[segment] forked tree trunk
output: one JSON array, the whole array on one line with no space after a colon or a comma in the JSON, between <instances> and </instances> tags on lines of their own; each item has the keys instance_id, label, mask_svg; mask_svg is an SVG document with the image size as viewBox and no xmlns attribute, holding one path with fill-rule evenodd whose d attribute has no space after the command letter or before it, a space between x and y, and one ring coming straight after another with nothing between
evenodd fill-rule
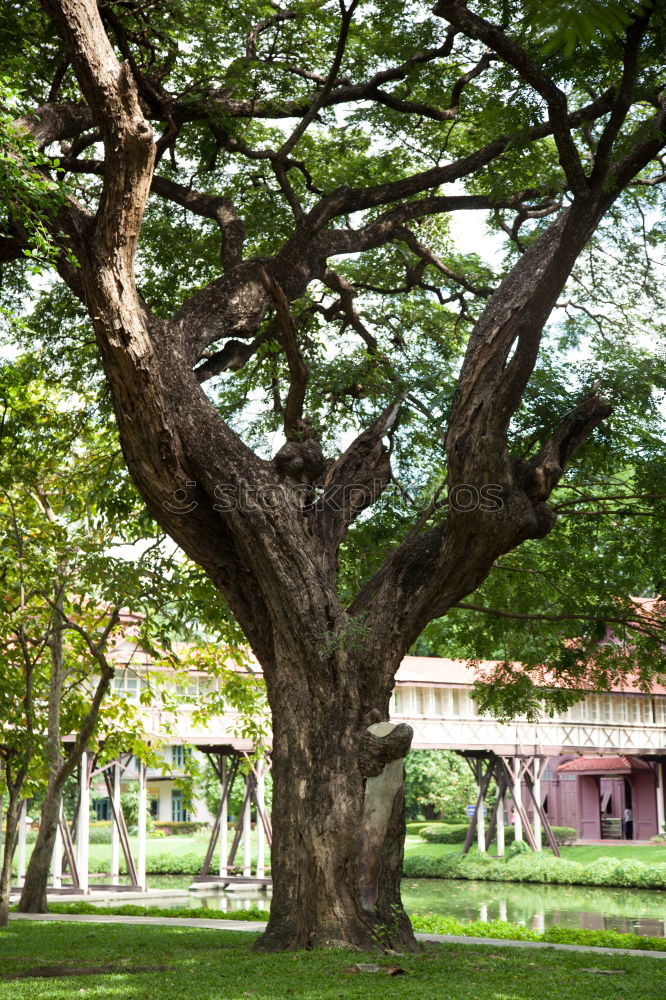
<instances>
[{"instance_id":1,"label":"forked tree trunk","mask_svg":"<svg viewBox=\"0 0 666 1000\"><path fill-rule=\"evenodd\" d=\"M365 910L360 892L359 858L361 845L365 780L362 770L362 746L368 714L358 690L358 666L341 653L322 660L317 671L286 661L280 665L279 685L271 681L272 670L267 672L269 696L273 713L273 840L272 851L273 897L268 927L257 946L261 951L341 944L367 949L375 947L412 948L415 944L411 926L400 901L404 807L403 791L393 801L390 834L385 840L379 873L379 895L375 906Z\"/></svg>"}]
</instances>

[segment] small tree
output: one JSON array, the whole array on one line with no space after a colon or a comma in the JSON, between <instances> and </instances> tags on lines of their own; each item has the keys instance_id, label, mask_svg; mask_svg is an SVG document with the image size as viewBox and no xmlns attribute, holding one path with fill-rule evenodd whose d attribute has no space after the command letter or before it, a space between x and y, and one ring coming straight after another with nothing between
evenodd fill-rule
<instances>
[{"instance_id":1,"label":"small tree","mask_svg":"<svg viewBox=\"0 0 666 1000\"><path fill-rule=\"evenodd\" d=\"M113 486L111 438L97 426L89 407L50 392L35 375L28 357L0 372L0 397L3 407L0 470L0 549L2 620L0 635L0 696L3 702L0 754L4 760L4 783L9 794L8 825L0 890L0 919L5 918L18 806L28 777L45 785L39 830L26 875L20 906L26 912L43 912L46 908L46 887L64 786L81 762L84 751L109 729L137 730L138 719L123 701L104 702L115 672L110 656L115 641L125 632L120 627L120 605L135 592L142 575L139 565L124 562L111 553L120 532L128 533L133 512L131 502L125 505L123 522L118 516L122 506L116 504L113 519L105 509L103 491ZM73 743L63 744L65 734L73 737Z\"/></svg>"},{"instance_id":2,"label":"small tree","mask_svg":"<svg viewBox=\"0 0 666 1000\"><path fill-rule=\"evenodd\" d=\"M476 786L474 777L465 760L457 753L441 750L413 750L405 760L405 803L408 816L414 820L422 814L427 819L442 819L448 822L465 821L466 806L476 800Z\"/></svg>"}]
</instances>

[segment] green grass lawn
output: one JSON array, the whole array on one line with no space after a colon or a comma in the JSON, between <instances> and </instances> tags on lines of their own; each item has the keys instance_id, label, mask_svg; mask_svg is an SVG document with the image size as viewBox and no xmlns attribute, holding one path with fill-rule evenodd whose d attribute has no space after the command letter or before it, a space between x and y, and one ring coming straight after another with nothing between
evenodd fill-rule
<instances>
[{"instance_id":1,"label":"green grass lawn","mask_svg":"<svg viewBox=\"0 0 666 1000\"><path fill-rule=\"evenodd\" d=\"M603 857L612 857L620 860L635 859L647 864L656 863L661 864L666 862L666 846L647 845L643 846L627 843L618 845L585 845L560 848L561 855L567 859L577 861L584 864Z\"/></svg>"},{"instance_id":2,"label":"green grass lawn","mask_svg":"<svg viewBox=\"0 0 666 1000\"><path fill-rule=\"evenodd\" d=\"M148 837L146 843L146 854L147 860L158 855L180 856L184 854L201 856L202 860L205 855L208 844L208 836L204 836L198 835L176 835L157 838ZM105 861L110 862L111 852L111 844L90 844L90 861ZM138 839L134 836L130 836L130 842L135 858L138 846ZM242 861L242 844L237 854L236 861Z\"/></svg>"},{"instance_id":3,"label":"green grass lawn","mask_svg":"<svg viewBox=\"0 0 666 1000\"><path fill-rule=\"evenodd\" d=\"M417 855L421 857L428 857L439 858L451 853L459 852L463 846L459 844L444 844L430 843L422 839L417 835L407 835L405 841L405 856L413 855Z\"/></svg>"},{"instance_id":4,"label":"green grass lawn","mask_svg":"<svg viewBox=\"0 0 666 1000\"><path fill-rule=\"evenodd\" d=\"M561 847L560 852L562 857L585 864L603 857L616 858L620 860L635 859L647 864L666 862L666 846L640 845L626 843L617 845L589 845ZM423 857L439 858L461 850L462 844L444 844L430 843L422 839L417 835L407 835L405 842L405 856L416 855ZM490 854L496 854L496 845L491 845ZM549 849L544 847L544 852Z\"/></svg>"},{"instance_id":5,"label":"green grass lawn","mask_svg":"<svg viewBox=\"0 0 666 1000\"><path fill-rule=\"evenodd\" d=\"M666 847L633 845L628 843L619 845L603 845L564 847L560 849L563 857L585 863L601 857L612 857L620 859L635 858L647 864L666 862ZM146 846L147 861L156 856L180 857L184 855L195 855L203 860L208 843L208 837L203 834L182 836L171 836L159 838L148 838ZM418 836L409 834L405 841L405 854L436 858L461 851L461 844L443 844L429 843ZM90 849L90 862L110 863L110 844L91 844ZM256 832L253 830L253 858L256 858ZM136 857L137 838L131 836L130 841ZM242 847L236 857L236 863L242 863ZM268 864L270 855L267 848L266 855ZM494 844L490 853L496 853ZM32 851L32 845L28 845L28 851Z\"/></svg>"},{"instance_id":6,"label":"green grass lawn","mask_svg":"<svg viewBox=\"0 0 666 1000\"><path fill-rule=\"evenodd\" d=\"M268 957L251 952L252 934L200 929L62 923L12 922L8 930L0 932L0 1000L72 1000L73 996L94 1000L241 1000L246 997L264 1000L445 1000L662 1000L666 994L666 960L653 957L526 950L490 946L431 945L419 956L367 956L341 951L285 953ZM406 974L397 976L351 971L356 962L371 962L386 967L398 964ZM50 966L57 976L39 976L39 967ZM18 972L28 977L10 980ZM596 970L615 970L611 975Z\"/></svg>"},{"instance_id":7,"label":"green grass lawn","mask_svg":"<svg viewBox=\"0 0 666 1000\"><path fill-rule=\"evenodd\" d=\"M199 866L203 860L209 843L209 831L193 835L177 835L154 838L148 837L146 843L147 868L150 873L152 859L157 857L178 859L184 857L197 859ZM111 845L107 844L90 844L89 849L89 866L91 872L110 869ZM136 836L130 836L130 843L135 861L138 849L138 840ZM252 864L256 863L256 831L252 833ZM241 843L236 855L235 865L243 865L243 848ZM266 845L266 864L270 865L270 851ZM216 849L213 866L216 871L218 864L218 854ZM34 844L27 844L27 855L29 859ZM229 847L231 846L233 830L229 833ZM14 869L16 869L16 858L14 858Z\"/></svg>"}]
</instances>

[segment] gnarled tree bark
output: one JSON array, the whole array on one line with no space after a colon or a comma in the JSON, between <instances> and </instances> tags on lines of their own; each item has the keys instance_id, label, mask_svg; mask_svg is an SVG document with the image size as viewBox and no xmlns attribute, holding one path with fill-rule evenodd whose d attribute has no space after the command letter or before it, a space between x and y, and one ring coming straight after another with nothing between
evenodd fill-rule
<instances>
[{"instance_id":1,"label":"gnarled tree bark","mask_svg":"<svg viewBox=\"0 0 666 1000\"><path fill-rule=\"evenodd\" d=\"M550 442L535 458L517 462L508 449L507 432L537 359L542 329L583 247L621 190L664 144L665 112L660 100L649 130L641 125L618 158L587 176L571 131L609 114L601 141L610 148L627 113L626 88L633 82L629 44L621 90L610 89L585 107L571 112L564 96L505 34L454 0L439 2L435 12L486 45L546 101L549 119L513 136L501 134L468 156L389 183L360 188L342 187L322 196L309 211L301 210L286 178L293 138L269 157L297 220L281 251L269 260L242 260L243 232L228 201L175 189L153 175L156 150L148 117L162 115L153 91L150 102L128 64L119 63L93 0L43 0L67 46L87 107L85 113L69 107L26 126L39 136L71 132L73 116L90 114L104 139L104 164L72 160L71 168L103 172L104 185L94 218L73 202L60 215L82 267L76 272L63 261L60 273L88 308L110 386L123 450L131 474L154 516L219 587L263 666L273 718L274 836L272 858L273 902L262 948L304 947L331 941L371 947L378 927L392 926L392 946L410 948L414 940L398 894L402 859L401 800L396 794L376 884L376 902L369 911L360 870L365 765L358 765L370 752L364 719L374 709L385 720L398 663L430 619L441 616L479 586L497 558L526 540L546 536L555 521L547 500L573 453L610 411L605 401L593 393L554 430ZM494 484L500 500L495 509L455 510L433 527L418 523L346 609L337 594L336 571L339 545L357 512L377 500L390 479L390 456L382 438L389 436L402 402L396 399L335 462L325 462L301 417L308 375L284 310L317 278L331 281L328 260L337 254L361 252L405 237L404 223L435 213L496 204L486 197L436 195L437 186L471 175L503 155L517 137L523 142L554 135L572 200L535 241L491 296L470 337L446 434L449 488ZM136 292L133 257L150 189L217 221L223 233L225 273L192 295L170 320L154 316ZM201 387L206 373L242 362L244 340L257 344L262 318L276 304L292 377L286 448L272 463L256 456L221 418ZM326 79L313 102L285 110L307 125L320 107L361 99L391 100L379 86L389 78L403 79L417 58L360 88ZM210 107L241 117L270 115L264 105L250 106L216 91L209 94ZM389 206L357 230L333 223L351 213ZM184 122L204 113L193 100L169 105L170 120ZM207 347L230 337L235 350L202 360ZM450 52L451 33L442 48L418 56L424 62ZM217 132L226 149L240 149L243 141ZM365 501L352 504L347 491L359 486ZM421 107L418 112L441 121L443 110ZM394 100L389 106L410 113L417 105ZM534 195L518 191L511 205ZM172 502L186 490L186 506Z\"/></svg>"}]
</instances>

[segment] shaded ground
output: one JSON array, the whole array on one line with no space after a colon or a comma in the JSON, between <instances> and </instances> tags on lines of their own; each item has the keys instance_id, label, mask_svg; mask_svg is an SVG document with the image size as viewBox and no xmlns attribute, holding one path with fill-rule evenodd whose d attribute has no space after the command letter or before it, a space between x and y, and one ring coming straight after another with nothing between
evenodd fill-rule
<instances>
[{"instance_id":1,"label":"shaded ground","mask_svg":"<svg viewBox=\"0 0 666 1000\"><path fill-rule=\"evenodd\" d=\"M666 963L652 957L508 949L494 946L429 945L421 956L363 956L341 951L262 956L251 953L252 934L195 929L112 925L93 927L83 924L35 923L13 922L7 931L0 933L0 1000L70 1000L75 995L94 1000L235 1000L249 996L259 1000L338 1000L361 997L371 1000L568 1000L618 1000L622 997L644 1000L662 1000L666 994ZM2 978L45 965L69 966L73 968L65 977L12 979ZM406 974L397 976L355 970L356 963L379 964L382 969L399 964ZM115 971L119 965L160 965L167 959L170 969L158 972ZM91 966L113 965L114 970L79 977L71 972Z\"/></svg>"}]
</instances>

